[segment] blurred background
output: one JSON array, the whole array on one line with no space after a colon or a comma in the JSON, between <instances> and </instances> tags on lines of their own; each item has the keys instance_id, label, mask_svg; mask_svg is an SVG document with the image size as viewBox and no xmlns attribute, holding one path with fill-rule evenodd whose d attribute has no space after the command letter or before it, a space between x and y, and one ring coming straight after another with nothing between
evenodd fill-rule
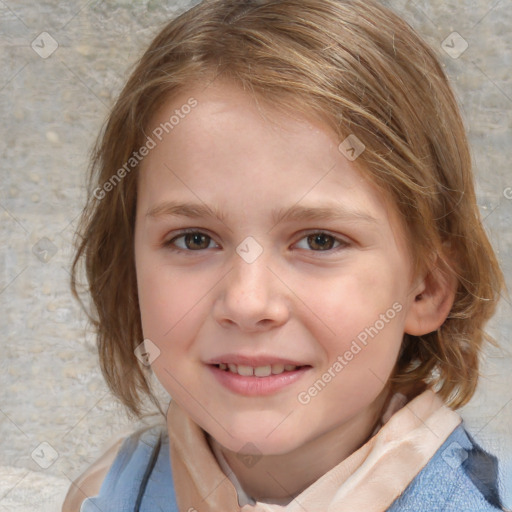
<instances>
[{"instance_id":1,"label":"blurred background","mask_svg":"<svg viewBox=\"0 0 512 512\"><path fill-rule=\"evenodd\" d=\"M0 340L0 511L58 511L71 482L91 464L111 443L142 425L158 421L158 416L136 421L128 417L108 391L99 370L94 337L68 287L73 236L85 197L85 178L89 152L108 110L137 59L165 22L197 3L188 1L125 0L59 1L0 0L0 155L0 329L4 334ZM392 0L384 2L407 20L436 51L455 89L469 134L475 166L478 200L485 226L497 252L510 286L512 277L512 0ZM503 491L508 507L512 507L512 303L506 295L488 329L502 346L486 350L480 386L471 403L459 411L477 442L500 458ZM163 404L169 400L165 392L155 383Z\"/></svg>"}]
</instances>

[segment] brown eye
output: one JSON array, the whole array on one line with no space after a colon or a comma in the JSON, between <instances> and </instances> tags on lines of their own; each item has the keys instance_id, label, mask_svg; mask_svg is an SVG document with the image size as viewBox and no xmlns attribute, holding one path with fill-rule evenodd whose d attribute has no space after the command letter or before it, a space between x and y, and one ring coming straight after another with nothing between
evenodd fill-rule
<instances>
[{"instance_id":1,"label":"brown eye","mask_svg":"<svg viewBox=\"0 0 512 512\"><path fill-rule=\"evenodd\" d=\"M188 234L184 237L186 247L190 249L203 249L209 246L210 237L208 235L204 235L200 233L193 233L192 234Z\"/></svg>"},{"instance_id":2,"label":"brown eye","mask_svg":"<svg viewBox=\"0 0 512 512\"><path fill-rule=\"evenodd\" d=\"M332 249L335 241L334 237L325 233L318 233L316 234L312 234L307 237L308 243L312 248L322 250L327 250Z\"/></svg>"},{"instance_id":3,"label":"brown eye","mask_svg":"<svg viewBox=\"0 0 512 512\"><path fill-rule=\"evenodd\" d=\"M186 232L164 243L164 245L174 250L191 251L198 251L206 249L209 247L212 240L209 236L203 233L199 232ZM179 243L176 242L181 239L183 239L183 242Z\"/></svg>"},{"instance_id":4,"label":"brown eye","mask_svg":"<svg viewBox=\"0 0 512 512\"><path fill-rule=\"evenodd\" d=\"M313 233L308 234L299 242L299 248L308 250L311 252L327 252L329 251L333 253L350 245L349 243L326 232L317 231ZM302 242L306 240L306 243Z\"/></svg>"}]
</instances>

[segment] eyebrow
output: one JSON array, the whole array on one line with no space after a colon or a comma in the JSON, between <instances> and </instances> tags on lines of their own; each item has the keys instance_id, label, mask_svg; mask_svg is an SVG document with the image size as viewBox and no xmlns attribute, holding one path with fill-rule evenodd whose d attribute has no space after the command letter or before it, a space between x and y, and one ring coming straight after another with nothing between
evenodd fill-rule
<instances>
[{"instance_id":1,"label":"eyebrow","mask_svg":"<svg viewBox=\"0 0 512 512\"><path fill-rule=\"evenodd\" d=\"M296 204L288 208L274 208L271 212L271 220L276 224L283 221L293 222L302 221L340 220L363 221L369 223L378 223L376 219L364 212L348 208L338 203L332 206L314 207L303 206ZM223 223L226 219L226 214L216 207L198 203L186 203L174 201L166 201L148 210L146 216L155 218L163 216L178 216L192 218L217 218Z\"/></svg>"}]
</instances>

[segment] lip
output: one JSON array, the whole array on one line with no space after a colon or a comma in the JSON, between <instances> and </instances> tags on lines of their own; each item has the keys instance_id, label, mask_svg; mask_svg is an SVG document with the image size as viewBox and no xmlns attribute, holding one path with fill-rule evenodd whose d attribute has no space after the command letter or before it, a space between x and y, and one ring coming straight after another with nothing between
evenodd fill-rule
<instances>
[{"instance_id":1,"label":"lip","mask_svg":"<svg viewBox=\"0 0 512 512\"><path fill-rule=\"evenodd\" d=\"M266 355L259 355L261 356L254 355L252 356L240 354L224 354L206 361L205 364L210 365L215 365L223 363L226 364L232 364L256 367L278 364L300 366L311 366L306 363L290 359L283 358L278 356Z\"/></svg>"},{"instance_id":2,"label":"lip","mask_svg":"<svg viewBox=\"0 0 512 512\"><path fill-rule=\"evenodd\" d=\"M219 383L230 391L237 394L245 396L266 396L274 394L295 383L303 377L313 367L309 366L304 366L291 371L286 371L280 374L263 377L249 376L244 376L220 369L214 365L219 363L207 364L207 368ZM238 364L233 362L232 364Z\"/></svg>"}]
</instances>

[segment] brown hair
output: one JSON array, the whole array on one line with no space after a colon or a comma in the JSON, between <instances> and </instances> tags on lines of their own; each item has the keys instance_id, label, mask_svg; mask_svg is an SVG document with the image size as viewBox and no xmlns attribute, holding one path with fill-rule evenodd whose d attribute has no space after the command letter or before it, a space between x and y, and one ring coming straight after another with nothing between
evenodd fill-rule
<instances>
[{"instance_id":1,"label":"brown hair","mask_svg":"<svg viewBox=\"0 0 512 512\"><path fill-rule=\"evenodd\" d=\"M134 260L134 229L137 183L137 165L130 171L125 165L145 140L148 121L164 100L192 85L223 75L275 108L320 116L343 141L351 133L367 146L357 161L362 171L390 197L405 224L416 273L427 268L428 255L436 254L444 267L457 275L458 286L452 310L440 330L421 336L404 335L402 351L390 383L402 387L413 383L434 386L453 409L465 404L474 393L478 378L479 357L484 339L492 341L481 329L494 312L503 284L502 273L484 230L476 203L469 149L457 103L435 55L405 21L375 2L366 0L206 0L167 24L149 46L120 94L95 145L91 162L88 200L81 219L77 249L72 268L72 291L78 297L78 263L83 259L94 307L89 317L97 331L101 370L111 390L134 415L141 416L141 392L158 404L149 384L151 372L136 359L134 349L143 341Z\"/></svg>"}]
</instances>

